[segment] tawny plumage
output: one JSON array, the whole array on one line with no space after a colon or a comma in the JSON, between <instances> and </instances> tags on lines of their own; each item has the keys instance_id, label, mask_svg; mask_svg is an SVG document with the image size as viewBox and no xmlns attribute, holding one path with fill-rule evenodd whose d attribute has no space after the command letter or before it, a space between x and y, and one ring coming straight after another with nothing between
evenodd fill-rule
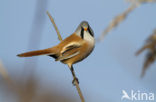
<instances>
[{"instance_id":1,"label":"tawny plumage","mask_svg":"<svg viewBox=\"0 0 156 102\"><path fill-rule=\"evenodd\" d=\"M27 52L25 53L19 54L16 56L23 57L29 57L42 55L46 55L47 53L47 55L52 53L53 52L55 51L52 51L52 48L47 48L49 49L40 50Z\"/></svg>"},{"instance_id":2,"label":"tawny plumage","mask_svg":"<svg viewBox=\"0 0 156 102\"><path fill-rule=\"evenodd\" d=\"M88 23L89 22L83 21L78 27L74 33L62 41L57 45L53 47L46 49L34 51L24 53L17 55L20 57L27 57L43 55L47 55L52 57L55 58L56 61L60 61L66 64L70 67L72 67L72 65L82 60L88 56L92 51L94 47L94 34L91 28Z\"/></svg>"}]
</instances>

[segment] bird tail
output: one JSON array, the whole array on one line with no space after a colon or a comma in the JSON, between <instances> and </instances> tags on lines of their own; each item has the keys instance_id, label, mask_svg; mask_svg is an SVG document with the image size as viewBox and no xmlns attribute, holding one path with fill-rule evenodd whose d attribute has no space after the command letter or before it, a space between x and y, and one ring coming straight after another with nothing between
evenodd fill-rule
<instances>
[{"instance_id":1,"label":"bird tail","mask_svg":"<svg viewBox=\"0 0 156 102\"><path fill-rule=\"evenodd\" d=\"M36 51L32 51L24 53L19 54L16 56L23 57L30 57L34 56L47 55L51 55L55 54L55 49L51 48L47 48L49 49L38 50Z\"/></svg>"}]
</instances>

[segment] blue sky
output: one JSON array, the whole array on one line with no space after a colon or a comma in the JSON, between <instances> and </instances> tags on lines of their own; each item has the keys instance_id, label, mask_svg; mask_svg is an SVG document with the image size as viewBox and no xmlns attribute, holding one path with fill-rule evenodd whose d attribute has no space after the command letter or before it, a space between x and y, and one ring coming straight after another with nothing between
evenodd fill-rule
<instances>
[{"instance_id":1,"label":"blue sky","mask_svg":"<svg viewBox=\"0 0 156 102\"><path fill-rule=\"evenodd\" d=\"M80 82L80 87L81 87L87 102L104 102L104 100L111 102L122 102L121 100L122 90L124 89L128 91L132 90L139 90L147 92L152 92L156 93L156 82L155 84L156 70L154 63L147 72L145 77L142 79L140 79L140 75L142 67L144 60L145 53L143 53L137 57L133 54L143 45L147 37L151 34L153 30L156 26L155 20L156 16L155 9L156 11L156 4L144 4L139 7L132 12L125 21L112 31L105 37L103 42L97 43L95 48L92 54L88 58L81 62L75 65L75 70ZM41 36L40 43L38 40L34 40L34 43L39 43L39 47L30 48L31 50L44 49L55 45L59 43L56 33L46 13L47 10L52 14L59 29L63 38L65 38L74 32L77 27L81 21L86 20L88 21L94 31L96 39L108 25L114 17L128 8L129 4L122 0L54 0L47 0L47 4L45 10L40 12L43 19ZM28 0L24 1L18 0L0 0L0 10L1 14L0 19L0 35L1 33L0 42L0 58L3 62L10 72L21 74L24 69L24 59L16 57L17 54L22 52L29 51L28 47L29 43L29 39L32 29L39 25L39 23L34 24L34 20L39 18L34 18L36 4L37 0ZM72 96L79 98L75 89L71 84L72 78L71 74L67 66L59 62L55 62L52 58L45 56L39 56L37 63L37 67L35 70L36 75L39 77L41 83L48 83L44 85L50 86L52 84L57 86L61 90L67 90L75 95ZM12 66L16 66L16 69L12 69ZM1 99L2 95L0 93L0 102L2 101ZM38 28L34 30L37 32ZM37 39L39 37L36 33ZM29 58L27 60L29 63Z\"/></svg>"}]
</instances>

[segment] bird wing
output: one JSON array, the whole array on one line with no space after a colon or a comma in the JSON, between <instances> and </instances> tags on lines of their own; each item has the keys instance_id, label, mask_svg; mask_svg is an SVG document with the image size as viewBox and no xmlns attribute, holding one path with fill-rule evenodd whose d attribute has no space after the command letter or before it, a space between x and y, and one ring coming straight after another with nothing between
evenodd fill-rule
<instances>
[{"instance_id":1,"label":"bird wing","mask_svg":"<svg viewBox=\"0 0 156 102\"><path fill-rule=\"evenodd\" d=\"M68 45L61 51L61 55L55 60L58 61L69 59L79 54L80 53L78 49L81 45L77 43L75 43L73 44Z\"/></svg>"}]
</instances>

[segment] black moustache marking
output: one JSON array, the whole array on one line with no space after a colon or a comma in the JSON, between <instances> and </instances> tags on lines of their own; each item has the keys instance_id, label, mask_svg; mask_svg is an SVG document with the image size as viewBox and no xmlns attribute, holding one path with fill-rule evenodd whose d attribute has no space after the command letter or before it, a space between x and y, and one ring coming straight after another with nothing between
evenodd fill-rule
<instances>
[{"instance_id":1,"label":"black moustache marking","mask_svg":"<svg viewBox=\"0 0 156 102\"><path fill-rule=\"evenodd\" d=\"M88 24L88 31L90 35L94 37L93 32L92 30L91 32L91 28Z\"/></svg>"},{"instance_id":2,"label":"black moustache marking","mask_svg":"<svg viewBox=\"0 0 156 102\"><path fill-rule=\"evenodd\" d=\"M84 37L84 30L82 26L81 29L81 35L80 33L82 40Z\"/></svg>"},{"instance_id":3,"label":"black moustache marking","mask_svg":"<svg viewBox=\"0 0 156 102\"><path fill-rule=\"evenodd\" d=\"M93 31L92 30L90 26L88 24L88 29L87 30L92 37L94 37ZM84 38L84 29L85 28L81 27L81 34L80 35L83 40Z\"/></svg>"}]
</instances>

